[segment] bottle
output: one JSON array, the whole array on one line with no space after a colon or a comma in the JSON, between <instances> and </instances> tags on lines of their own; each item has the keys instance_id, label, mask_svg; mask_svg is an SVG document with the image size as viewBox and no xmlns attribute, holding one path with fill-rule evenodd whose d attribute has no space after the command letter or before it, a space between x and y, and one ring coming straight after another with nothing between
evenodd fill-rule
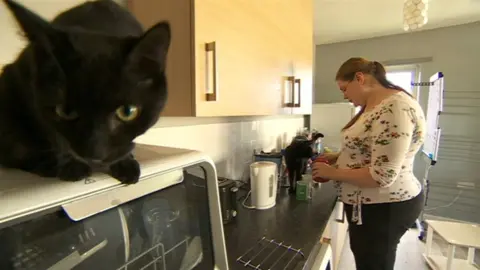
<instances>
[{"instance_id":1,"label":"bottle","mask_svg":"<svg viewBox=\"0 0 480 270\"><path fill-rule=\"evenodd\" d=\"M309 179L309 185L308 183L309 189L309 200L312 200L313 198L314 186L313 179Z\"/></svg>"},{"instance_id":2,"label":"bottle","mask_svg":"<svg viewBox=\"0 0 480 270\"><path fill-rule=\"evenodd\" d=\"M319 138L316 143L316 148L318 155L322 155L324 153L324 149L322 141L322 138Z\"/></svg>"},{"instance_id":3,"label":"bottle","mask_svg":"<svg viewBox=\"0 0 480 270\"><path fill-rule=\"evenodd\" d=\"M313 197L313 184L312 175L310 174L306 174L302 176L303 180L302 181L305 186L306 200L311 200Z\"/></svg>"}]
</instances>

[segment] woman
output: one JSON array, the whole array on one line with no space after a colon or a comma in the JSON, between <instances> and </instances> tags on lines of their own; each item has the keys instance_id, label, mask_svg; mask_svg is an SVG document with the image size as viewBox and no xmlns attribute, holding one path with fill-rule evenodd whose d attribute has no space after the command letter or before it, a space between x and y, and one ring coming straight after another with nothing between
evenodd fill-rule
<instances>
[{"instance_id":1,"label":"woman","mask_svg":"<svg viewBox=\"0 0 480 270\"><path fill-rule=\"evenodd\" d=\"M345 98L357 106L361 106L359 113L344 127L342 132L343 142L342 150L336 154L327 154L323 156L332 166L322 162L314 162L313 167L313 179L334 179L341 200L345 203L345 209L349 224L350 246L355 258L357 270L393 270L397 246L401 237L414 223L424 206L424 197L420 183L413 174L414 157L423 144L425 135L425 119L422 108L410 94L387 80L385 68L379 63L361 58L351 58L341 65L336 75L336 81Z\"/></svg>"}]
</instances>

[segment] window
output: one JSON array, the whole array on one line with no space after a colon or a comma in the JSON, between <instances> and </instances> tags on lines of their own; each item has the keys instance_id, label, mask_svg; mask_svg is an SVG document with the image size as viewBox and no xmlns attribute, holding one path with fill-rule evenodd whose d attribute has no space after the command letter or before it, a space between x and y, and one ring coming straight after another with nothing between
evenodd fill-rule
<instances>
[{"instance_id":1,"label":"window","mask_svg":"<svg viewBox=\"0 0 480 270\"><path fill-rule=\"evenodd\" d=\"M401 87L407 91L412 94L412 91L413 87L411 86L411 82L414 81L414 72L410 71L395 71L391 72L387 72L386 76L388 80L392 82L392 83Z\"/></svg>"},{"instance_id":2,"label":"window","mask_svg":"<svg viewBox=\"0 0 480 270\"><path fill-rule=\"evenodd\" d=\"M359 106L355 107L355 114L358 114L361 108L362 107Z\"/></svg>"},{"instance_id":3,"label":"window","mask_svg":"<svg viewBox=\"0 0 480 270\"><path fill-rule=\"evenodd\" d=\"M419 88L411 86L411 83L418 81L420 76L419 69L417 65L395 65L391 66L386 66L386 70L387 72L386 76L388 80L392 82L392 83L401 87L407 91L414 96L418 101L419 92L418 94Z\"/></svg>"}]
</instances>

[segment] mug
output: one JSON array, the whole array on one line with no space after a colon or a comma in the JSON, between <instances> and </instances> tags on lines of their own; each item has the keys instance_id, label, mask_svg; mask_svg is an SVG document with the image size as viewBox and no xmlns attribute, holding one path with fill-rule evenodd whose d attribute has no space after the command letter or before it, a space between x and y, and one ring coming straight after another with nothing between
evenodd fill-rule
<instances>
[{"instance_id":1,"label":"mug","mask_svg":"<svg viewBox=\"0 0 480 270\"><path fill-rule=\"evenodd\" d=\"M314 178L311 179L315 182L324 183L325 183L329 181L329 179L325 179L318 177ZM316 158L313 162L315 163L316 162L320 162L324 163L329 164L328 160L324 158L320 157Z\"/></svg>"}]
</instances>

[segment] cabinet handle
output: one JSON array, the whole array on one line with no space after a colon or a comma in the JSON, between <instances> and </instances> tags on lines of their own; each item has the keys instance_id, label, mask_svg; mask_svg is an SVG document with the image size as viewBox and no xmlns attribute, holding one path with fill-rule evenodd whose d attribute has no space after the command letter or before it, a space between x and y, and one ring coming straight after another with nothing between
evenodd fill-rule
<instances>
[{"instance_id":1,"label":"cabinet handle","mask_svg":"<svg viewBox=\"0 0 480 270\"><path fill-rule=\"evenodd\" d=\"M294 81L294 85L293 98L293 107L301 107L301 79L295 79ZM298 91L298 104L295 100L295 91Z\"/></svg>"},{"instance_id":2,"label":"cabinet handle","mask_svg":"<svg viewBox=\"0 0 480 270\"><path fill-rule=\"evenodd\" d=\"M342 218L341 219L337 218L335 220L337 221L335 222L344 223L345 219L345 213L342 213Z\"/></svg>"},{"instance_id":3,"label":"cabinet handle","mask_svg":"<svg viewBox=\"0 0 480 270\"><path fill-rule=\"evenodd\" d=\"M217 72L216 49L216 42L205 43L206 57L206 101L217 101Z\"/></svg>"},{"instance_id":4,"label":"cabinet handle","mask_svg":"<svg viewBox=\"0 0 480 270\"><path fill-rule=\"evenodd\" d=\"M295 77L291 76L289 76L285 78L284 98L284 101L285 107L294 107L294 91L295 81ZM289 99L291 100L286 100Z\"/></svg>"},{"instance_id":5,"label":"cabinet handle","mask_svg":"<svg viewBox=\"0 0 480 270\"><path fill-rule=\"evenodd\" d=\"M344 223L345 219L345 215L344 204L341 200L337 200L337 205L342 208L341 209L337 209L337 211L340 211L341 218L338 217L338 212L335 219L335 221L340 223Z\"/></svg>"}]
</instances>

